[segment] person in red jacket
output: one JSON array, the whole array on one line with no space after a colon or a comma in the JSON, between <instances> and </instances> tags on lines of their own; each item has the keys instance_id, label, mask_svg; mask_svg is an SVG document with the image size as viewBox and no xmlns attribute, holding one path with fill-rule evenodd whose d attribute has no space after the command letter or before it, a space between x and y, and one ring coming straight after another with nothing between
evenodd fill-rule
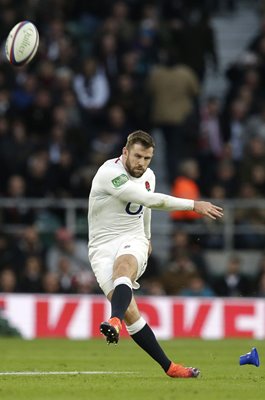
<instances>
[{"instance_id":1,"label":"person in red jacket","mask_svg":"<svg viewBox=\"0 0 265 400\"><path fill-rule=\"evenodd\" d=\"M180 175L176 177L176 178L173 184L171 193L174 197L192 199L196 200L200 198L200 190L198 185L196 181L199 176L199 168L196 160L192 159L187 159L182 162L179 169L180 171ZM175 211L171 212L171 217L173 221L191 222L201 217L199 214L193 211Z\"/></svg>"}]
</instances>

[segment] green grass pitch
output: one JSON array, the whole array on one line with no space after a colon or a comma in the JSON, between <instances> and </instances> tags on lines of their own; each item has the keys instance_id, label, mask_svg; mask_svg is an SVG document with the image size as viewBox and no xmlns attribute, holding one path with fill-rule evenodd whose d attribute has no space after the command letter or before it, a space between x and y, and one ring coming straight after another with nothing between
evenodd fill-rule
<instances>
[{"instance_id":1,"label":"green grass pitch","mask_svg":"<svg viewBox=\"0 0 265 400\"><path fill-rule=\"evenodd\" d=\"M265 398L265 368L263 364L263 359L265 355L264 342L244 339L233 340L211 341L188 339L165 341L161 342L163 347L171 358L186 365L199 367L201 371L201 377L197 379L173 379L166 376L160 367L129 339L121 339L117 346L107 345L103 338L98 340L78 341L55 339L48 339L28 341L17 339L6 339L0 338L0 345L1 364L0 369L0 400L7 400L71 400L107 400L129 400L133 399L146 400L180 400L260 400ZM248 352L255 346L258 350L261 364L258 368L252 365L239 366L239 356ZM8 371L49 372L54 371L65 372L78 371L71 375L2 375ZM94 372L102 371L106 373L83 374L79 372L83 371Z\"/></svg>"}]
</instances>

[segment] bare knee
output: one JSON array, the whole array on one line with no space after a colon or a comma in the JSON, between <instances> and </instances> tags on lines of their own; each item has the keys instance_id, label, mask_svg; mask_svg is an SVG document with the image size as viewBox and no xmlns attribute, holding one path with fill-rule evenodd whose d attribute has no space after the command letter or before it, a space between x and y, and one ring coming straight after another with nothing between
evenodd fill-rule
<instances>
[{"instance_id":1,"label":"bare knee","mask_svg":"<svg viewBox=\"0 0 265 400\"><path fill-rule=\"evenodd\" d=\"M137 261L135 257L131 255L122 255L116 259L113 269L113 280L123 276L130 277L131 281L135 280L137 274L138 264L137 266Z\"/></svg>"}]
</instances>

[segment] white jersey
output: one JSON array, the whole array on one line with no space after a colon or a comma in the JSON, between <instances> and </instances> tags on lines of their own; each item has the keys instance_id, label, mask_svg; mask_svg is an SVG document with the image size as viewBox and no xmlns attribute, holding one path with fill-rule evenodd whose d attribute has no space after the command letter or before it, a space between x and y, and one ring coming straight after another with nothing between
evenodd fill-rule
<instances>
[{"instance_id":1,"label":"white jersey","mask_svg":"<svg viewBox=\"0 0 265 400\"><path fill-rule=\"evenodd\" d=\"M122 164L122 155L120 158L108 160L98 170L93 180L89 200L88 214L89 226L89 248L108 243L114 239L121 237L134 238L139 238L143 237L150 239L151 210L146 208L141 202L137 203L137 191L155 192L155 175L149 167L142 176L138 178L131 177ZM132 194L132 187L133 189L133 197ZM142 196L139 196L140 201Z\"/></svg>"}]
</instances>

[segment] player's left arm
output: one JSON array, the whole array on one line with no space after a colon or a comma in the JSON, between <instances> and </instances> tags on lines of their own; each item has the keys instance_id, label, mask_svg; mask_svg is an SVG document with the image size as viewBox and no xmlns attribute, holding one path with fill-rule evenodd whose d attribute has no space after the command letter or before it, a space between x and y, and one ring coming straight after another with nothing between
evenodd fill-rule
<instances>
[{"instance_id":1,"label":"player's left arm","mask_svg":"<svg viewBox=\"0 0 265 400\"><path fill-rule=\"evenodd\" d=\"M144 211L144 229L145 235L148 240L151 240L151 209L146 207Z\"/></svg>"},{"instance_id":2,"label":"player's left arm","mask_svg":"<svg viewBox=\"0 0 265 400\"><path fill-rule=\"evenodd\" d=\"M152 252L151 235L152 237L151 230L151 225L152 211L151 209L146 207L144 211L144 231L146 236L149 241L148 258L151 254ZM149 190L152 192L156 191L155 190L156 180L154 173L150 170L150 177L148 181Z\"/></svg>"},{"instance_id":3,"label":"player's left arm","mask_svg":"<svg viewBox=\"0 0 265 400\"><path fill-rule=\"evenodd\" d=\"M144 230L146 238L149 240L148 257L149 257L152 251L151 236L151 212L152 212L150 208L145 208L144 215Z\"/></svg>"}]
</instances>

